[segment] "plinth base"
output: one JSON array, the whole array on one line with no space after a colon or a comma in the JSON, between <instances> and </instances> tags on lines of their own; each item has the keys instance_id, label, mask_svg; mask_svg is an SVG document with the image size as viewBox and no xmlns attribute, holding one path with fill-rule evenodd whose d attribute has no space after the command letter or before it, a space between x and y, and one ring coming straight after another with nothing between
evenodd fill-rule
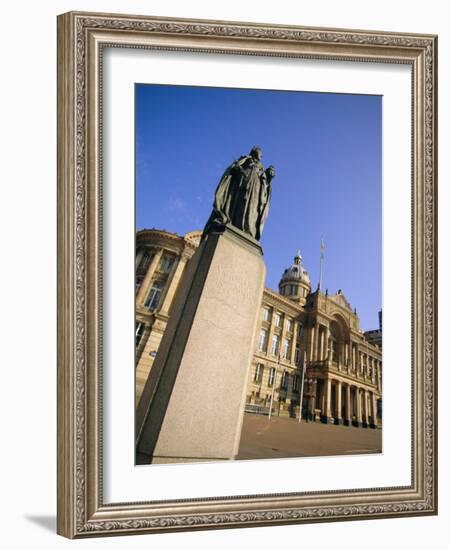
<instances>
[{"instance_id":1,"label":"plinth base","mask_svg":"<svg viewBox=\"0 0 449 550\"><path fill-rule=\"evenodd\" d=\"M223 229L221 233L211 233L201 244L189 263L172 306L169 321L137 410L137 463L187 462L234 458L238 452L243 416L248 372L252 357L256 329L265 281L265 268L260 247L257 242L231 226Z\"/></svg>"}]
</instances>

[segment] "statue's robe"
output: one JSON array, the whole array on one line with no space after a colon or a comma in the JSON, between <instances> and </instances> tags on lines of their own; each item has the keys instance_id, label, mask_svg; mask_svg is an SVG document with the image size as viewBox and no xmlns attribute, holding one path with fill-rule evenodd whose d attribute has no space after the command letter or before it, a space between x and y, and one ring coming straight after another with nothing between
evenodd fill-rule
<instances>
[{"instance_id":1,"label":"statue's robe","mask_svg":"<svg viewBox=\"0 0 449 550\"><path fill-rule=\"evenodd\" d=\"M269 209L271 197L271 184L268 176L261 163L253 160L253 163L243 163L242 170L245 174L242 180L239 197L236 204L232 223L259 241Z\"/></svg>"},{"instance_id":2,"label":"statue's robe","mask_svg":"<svg viewBox=\"0 0 449 550\"><path fill-rule=\"evenodd\" d=\"M231 224L259 241L268 212L271 195L271 185L262 164L250 156L242 156L228 167L224 173L217 187L212 212L204 228L203 237L214 228L218 228L227 224Z\"/></svg>"},{"instance_id":3,"label":"statue's robe","mask_svg":"<svg viewBox=\"0 0 449 550\"><path fill-rule=\"evenodd\" d=\"M235 208L233 212L232 223L241 230L255 238L258 233L258 221L260 220L261 206L260 202L264 180L266 181L266 176L262 164L258 161L254 159L249 159L240 165L240 171L242 175L238 197L235 203Z\"/></svg>"},{"instance_id":4,"label":"statue's robe","mask_svg":"<svg viewBox=\"0 0 449 550\"><path fill-rule=\"evenodd\" d=\"M235 207L235 203L238 198L241 181L243 176L238 169L250 156L242 156L228 167L222 176L216 189L212 212L207 222L203 231L203 237L213 228L223 226L229 223L234 225L232 220Z\"/></svg>"}]
</instances>

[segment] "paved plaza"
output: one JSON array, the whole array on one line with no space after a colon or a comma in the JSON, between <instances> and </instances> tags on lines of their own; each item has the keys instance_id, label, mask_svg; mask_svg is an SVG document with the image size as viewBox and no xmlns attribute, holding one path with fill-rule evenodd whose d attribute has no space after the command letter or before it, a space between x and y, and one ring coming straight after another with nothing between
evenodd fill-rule
<instances>
[{"instance_id":1,"label":"paved plaza","mask_svg":"<svg viewBox=\"0 0 449 550\"><path fill-rule=\"evenodd\" d=\"M380 453L382 446L382 429L359 428L323 424L319 422L300 422L296 419L274 416L270 419L264 415L245 413L242 434L237 460L253 459L340 455L375 453Z\"/></svg>"}]
</instances>

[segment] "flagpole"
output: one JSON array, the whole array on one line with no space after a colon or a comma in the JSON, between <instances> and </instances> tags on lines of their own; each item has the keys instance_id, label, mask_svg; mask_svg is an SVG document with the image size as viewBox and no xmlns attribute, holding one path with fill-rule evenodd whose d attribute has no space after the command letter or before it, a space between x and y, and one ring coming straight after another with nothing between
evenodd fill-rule
<instances>
[{"instance_id":1,"label":"flagpole","mask_svg":"<svg viewBox=\"0 0 449 550\"><path fill-rule=\"evenodd\" d=\"M306 352L304 352L303 365L302 372L301 389L300 394L299 411L298 422L301 423L302 417L302 408L304 389L304 384L306 368Z\"/></svg>"},{"instance_id":2,"label":"flagpole","mask_svg":"<svg viewBox=\"0 0 449 550\"><path fill-rule=\"evenodd\" d=\"M319 285L320 290L322 287L322 275L323 269L324 251L324 241L322 237L321 240L321 245L320 264L320 268Z\"/></svg>"}]
</instances>

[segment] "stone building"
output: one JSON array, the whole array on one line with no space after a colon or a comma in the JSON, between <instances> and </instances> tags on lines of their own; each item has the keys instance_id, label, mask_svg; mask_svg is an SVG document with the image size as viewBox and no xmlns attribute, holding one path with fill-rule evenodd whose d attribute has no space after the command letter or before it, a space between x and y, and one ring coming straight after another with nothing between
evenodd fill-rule
<instances>
[{"instance_id":1,"label":"stone building","mask_svg":"<svg viewBox=\"0 0 449 550\"><path fill-rule=\"evenodd\" d=\"M312 293L311 282L298 251L291 266L284 271L279 282L279 292L266 288L263 295L254 353L247 386L246 409L251 412L296 417L300 414L308 420L375 428L380 422L378 402L381 398L382 370L381 331L376 331L376 339L368 339L359 325L359 318L341 291L332 296L318 288ZM152 229L139 231L136 237L136 405L138 403L167 323L171 305L184 269L199 244L201 232L196 230L182 237L165 231Z\"/></svg>"},{"instance_id":2,"label":"stone building","mask_svg":"<svg viewBox=\"0 0 449 550\"><path fill-rule=\"evenodd\" d=\"M167 323L171 304L186 264L192 256L199 244L201 236L201 231L194 231L182 237L166 231L152 229L139 231L136 236L136 326L135 330L136 346L136 406L137 406Z\"/></svg>"}]
</instances>

